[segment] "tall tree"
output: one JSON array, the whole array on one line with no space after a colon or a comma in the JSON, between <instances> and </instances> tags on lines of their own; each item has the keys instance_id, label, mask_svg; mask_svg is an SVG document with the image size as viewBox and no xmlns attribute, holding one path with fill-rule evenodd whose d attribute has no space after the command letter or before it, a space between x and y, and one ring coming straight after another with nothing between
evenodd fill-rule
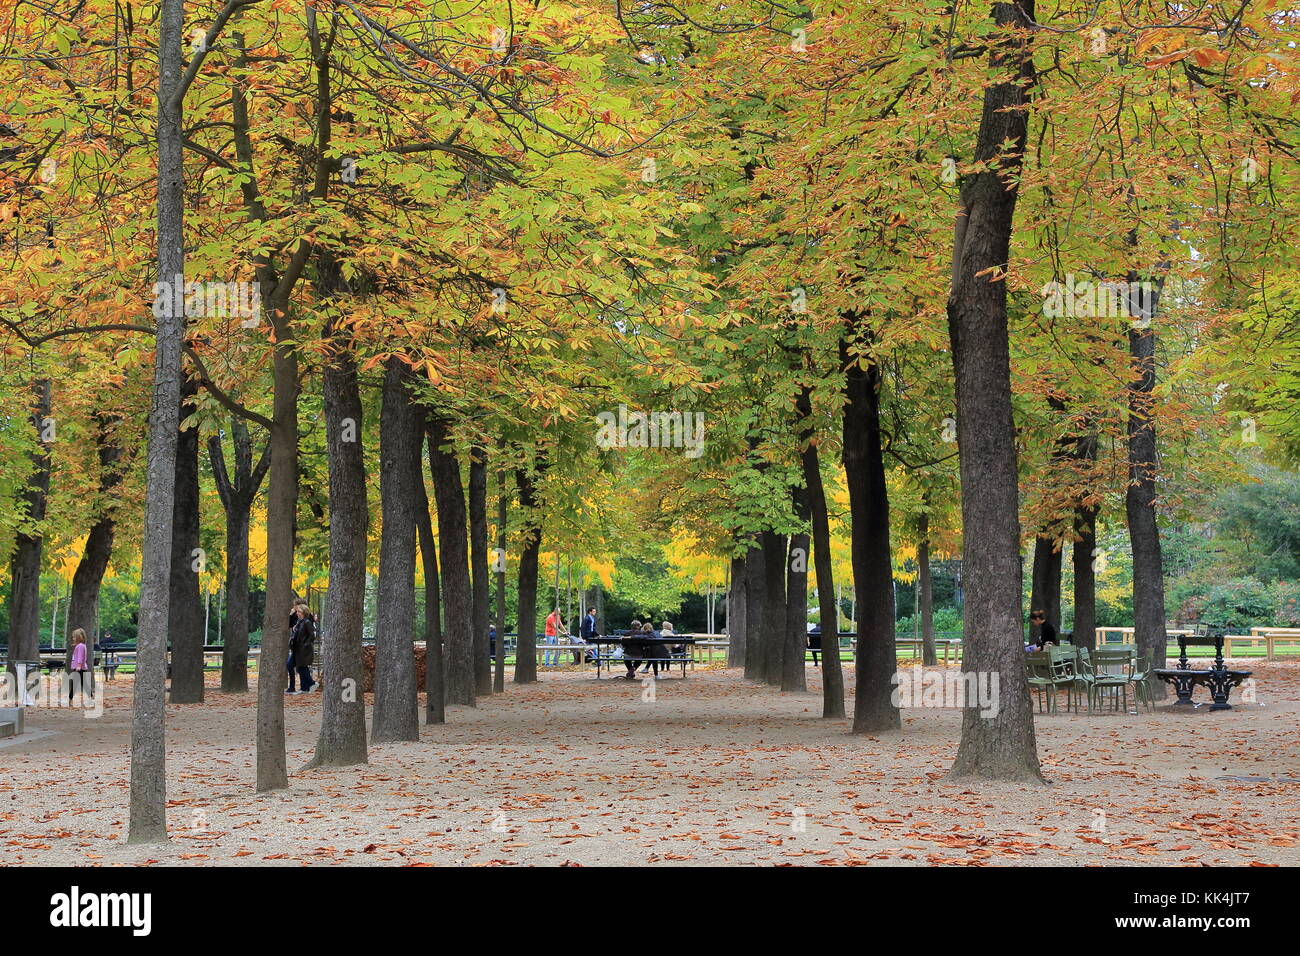
<instances>
[{"instance_id":1,"label":"tall tree","mask_svg":"<svg viewBox=\"0 0 1300 956\"><path fill-rule=\"evenodd\" d=\"M839 643L839 613L834 582L827 503L822 477L818 446L811 432L811 389L804 385L796 401L796 410L804 427L801 462L812 530L812 543L817 586L822 653L823 718L841 718L845 716L844 686Z\"/></svg>"},{"instance_id":2,"label":"tall tree","mask_svg":"<svg viewBox=\"0 0 1300 956\"><path fill-rule=\"evenodd\" d=\"M933 584L930 557L929 514L923 511L918 519L917 572L917 601L922 633L923 664L929 668L938 664L933 617Z\"/></svg>"},{"instance_id":3,"label":"tall tree","mask_svg":"<svg viewBox=\"0 0 1300 956\"><path fill-rule=\"evenodd\" d=\"M97 411L93 416L95 424L95 440L99 464L99 485L98 516L88 533L82 556L74 573L68 607L67 620L69 631L79 628L95 638L101 587L114 548L118 505L114 495L123 478L123 449L114 431L121 420ZM95 671L91 668L89 680L93 689Z\"/></svg>"},{"instance_id":4,"label":"tall tree","mask_svg":"<svg viewBox=\"0 0 1300 956\"><path fill-rule=\"evenodd\" d=\"M472 578L472 605L471 614L473 669L476 695L487 696L492 693L492 677L488 643L490 589L488 564L487 473L486 451L478 446L471 446L469 454L469 480L468 484L470 563Z\"/></svg>"},{"instance_id":5,"label":"tall tree","mask_svg":"<svg viewBox=\"0 0 1300 956\"><path fill-rule=\"evenodd\" d=\"M1156 480L1159 470L1154 413L1154 391L1156 380L1156 337L1152 322L1157 313L1163 283L1154 283L1152 292L1131 303L1130 313L1134 318L1128 334L1133 376L1128 387L1128 484L1125 497L1126 514L1133 558L1133 595L1135 642L1138 652L1146 657L1152 668L1163 668L1166 662L1167 642L1162 555L1156 511ZM1164 683L1151 681L1151 690L1157 700L1165 696ZM1141 277L1130 275L1130 288L1135 288Z\"/></svg>"},{"instance_id":6,"label":"tall tree","mask_svg":"<svg viewBox=\"0 0 1300 956\"><path fill-rule=\"evenodd\" d=\"M269 456L265 449L254 465L252 443L248 427L239 416L231 416L230 435L234 457L232 469L226 462L222 437L216 434L208 439L208 451L215 484L226 518L226 615L224 624L221 690L226 693L243 693L248 691L248 659L250 620L249 567L249 541L252 507L269 465Z\"/></svg>"},{"instance_id":7,"label":"tall tree","mask_svg":"<svg viewBox=\"0 0 1300 956\"><path fill-rule=\"evenodd\" d=\"M198 394L198 384L188 377L182 384L181 425L176 448L173 533L170 580L169 630L171 646L171 677L170 702L175 704L202 703L204 695L204 614L200 596L199 573L205 560L199 541L200 507L199 482L199 434L194 412L185 410Z\"/></svg>"},{"instance_id":8,"label":"tall tree","mask_svg":"<svg viewBox=\"0 0 1300 956\"><path fill-rule=\"evenodd\" d=\"M786 582L787 537L767 528L761 534L761 549L763 553L764 587L764 600L761 635L762 643L762 680L771 685L779 686L781 682L787 627L786 605L787 601Z\"/></svg>"},{"instance_id":9,"label":"tall tree","mask_svg":"<svg viewBox=\"0 0 1300 956\"><path fill-rule=\"evenodd\" d=\"M743 638L745 644L744 675L746 679L760 681L764 680L766 661L764 646L764 621L768 613L767 590L769 578L766 571L767 552L761 545L761 535L752 535L751 545L746 555L745 566L745 586L746 608L744 615L746 629Z\"/></svg>"},{"instance_id":10,"label":"tall tree","mask_svg":"<svg viewBox=\"0 0 1300 956\"><path fill-rule=\"evenodd\" d=\"M808 564L810 537L806 532L798 531L790 536L788 557L786 563L786 600L785 643L782 656L780 687L783 692L806 692L806 668L808 585ZM796 517L802 522L808 521L808 499L806 487L793 488L793 504Z\"/></svg>"},{"instance_id":11,"label":"tall tree","mask_svg":"<svg viewBox=\"0 0 1300 956\"><path fill-rule=\"evenodd\" d=\"M996 676L999 690L996 711L985 715L970 701L964 710L961 741L951 776L1040 780L1031 704L1024 678L1017 456L1011 394L1006 283L998 280L1007 268L1028 119L1029 93L1036 77L1029 38L1034 18L1034 0L1018 0L991 6L996 33L990 45L989 63L992 81L986 86L974 157L976 171L961 177L948 315L955 380L963 527L973 531L964 535L963 560L965 580L963 672Z\"/></svg>"},{"instance_id":12,"label":"tall tree","mask_svg":"<svg viewBox=\"0 0 1300 956\"><path fill-rule=\"evenodd\" d=\"M494 692L504 693L506 597L506 530L508 501L506 489L507 470L501 466L498 470L497 511L497 555L495 563L496 592L495 597L495 626L496 636L495 653ZM500 444L504 449L504 441Z\"/></svg>"},{"instance_id":13,"label":"tall tree","mask_svg":"<svg viewBox=\"0 0 1300 956\"><path fill-rule=\"evenodd\" d=\"M887 490L883 459L880 417L881 368L871 350L871 334L864 320L849 314L840 347L842 363L845 369L845 404L842 423L843 459L852 520L851 557L856 597L857 623L856 683L853 732L865 734L899 729L902 721L893 697L897 664L894 628L894 595Z\"/></svg>"},{"instance_id":14,"label":"tall tree","mask_svg":"<svg viewBox=\"0 0 1300 956\"><path fill-rule=\"evenodd\" d=\"M418 706L414 657L415 615L414 574L418 504L424 500L421 461L424 414L411 393L413 375L400 355L391 355L386 362L380 426L381 458L380 480L382 517L377 602L375 675L375 700L371 738L376 742L419 740Z\"/></svg>"},{"instance_id":15,"label":"tall tree","mask_svg":"<svg viewBox=\"0 0 1300 956\"><path fill-rule=\"evenodd\" d=\"M155 357L147 457L147 477L131 742L129 843L155 842L166 839L166 798L164 726L170 566L176 453L179 421L184 311L173 307L179 297L163 296L164 308L155 311ZM158 19L158 65L156 250L158 282L172 283L184 273L182 116L184 89L182 78L183 0L160 0Z\"/></svg>"},{"instance_id":16,"label":"tall tree","mask_svg":"<svg viewBox=\"0 0 1300 956\"><path fill-rule=\"evenodd\" d=\"M515 682L523 684L537 682L536 625L536 605L538 578L538 560L541 544L542 527L536 483L546 468L545 460L539 453L534 470L524 466L516 469L515 475L521 514L523 518L522 541L519 563L517 595L518 599Z\"/></svg>"},{"instance_id":17,"label":"tall tree","mask_svg":"<svg viewBox=\"0 0 1300 956\"><path fill-rule=\"evenodd\" d=\"M329 482L329 583L327 592L329 661L322 674L322 720L313 763L323 766L344 766L368 762L362 648L369 514L363 436L363 413L355 361L343 332L331 323L322 375ZM328 261L322 271L329 272Z\"/></svg>"},{"instance_id":18,"label":"tall tree","mask_svg":"<svg viewBox=\"0 0 1300 956\"><path fill-rule=\"evenodd\" d=\"M36 444L31 459L31 472L25 487L26 526L16 534L16 546L12 560L9 605L9 660L14 661L39 661L39 587L44 537L42 523L45 518L50 485L49 424L51 409L51 387L49 379L40 379L35 384L31 416Z\"/></svg>"},{"instance_id":19,"label":"tall tree","mask_svg":"<svg viewBox=\"0 0 1300 956\"><path fill-rule=\"evenodd\" d=\"M728 668L744 667L746 658L747 604L747 554L732 555L730 562L730 569L726 608L726 629L728 637Z\"/></svg>"},{"instance_id":20,"label":"tall tree","mask_svg":"<svg viewBox=\"0 0 1300 956\"><path fill-rule=\"evenodd\" d=\"M435 411L428 415L428 456L437 510L445 639L448 653L447 684L448 703L475 706L476 688L474 664L473 601L469 565L466 501L459 460L453 444L450 421L443 413Z\"/></svg>"},{"instance_id":21,"label":"tall tree","mask_svg":"<svg viewBox=\"0 0 1300 956\"><path fill-rule=\"evenodd\" d=\"M439 567L427 493L421 480L419 487L421 502L418 517L418 539L425 582L425 622L424 635L426 651L426 711L425 724L445 723L446 690Z\"/></svg>"}]
</instances>

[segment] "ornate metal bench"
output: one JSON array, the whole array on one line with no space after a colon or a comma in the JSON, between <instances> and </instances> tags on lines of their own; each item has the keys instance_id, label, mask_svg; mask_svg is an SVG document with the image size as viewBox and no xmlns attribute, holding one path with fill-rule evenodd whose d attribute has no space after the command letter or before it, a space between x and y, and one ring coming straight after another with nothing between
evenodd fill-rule
<instances>
[{"instance_id":1,"label":"ornate metal bench","mask_svg":"<svg viewBox=\"0 0 1300 956\"><path fill-rule=\"evenodd\" d=\"M1194 686L1203 685L1209 689L1213 700L1210 711L1233 709L1228 700L1231 689L1252 676L1252 671L1226 669L1223 658L1224 634L1220 631L1211 636L1201 637L1177 636L1180 649L1179 667L1175 669L1156 669L1153 673L1160 679L1172 685L1177 696L1175 705L1192 705ZM1189 644L1195 646L1214 646L1216 650L1215 665L1207 669L1194 669L1189 666L1186 649Z\"/></svg>"}]
</instances>

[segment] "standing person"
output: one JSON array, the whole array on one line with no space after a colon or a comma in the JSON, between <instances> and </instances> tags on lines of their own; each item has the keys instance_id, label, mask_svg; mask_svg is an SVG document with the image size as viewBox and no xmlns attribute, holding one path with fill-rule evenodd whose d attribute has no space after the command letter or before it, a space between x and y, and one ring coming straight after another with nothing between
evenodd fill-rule
<instances>
[{"instance_id":1,"label":"standing person","mask_svg":"<svg viewBox=\"0 0 1300 956\"><path fill-rule=\"evenodd\" d=\"M545 618L544 642L547 645L558 645L558 637L561 630L567 631L567 627L561 619L560 611L558 607ZM560 652L547 650L543 655L544 667L559 663Z\"/></svg>"},{"instance_id":2,"label":"standing person","mask_svg":"<svg viewBox=\"0 0 1300 956\"><path fill-rule=\"evenodd\" d=\"M298 676L301 689L295 693L307 693L318 684L311 675L311 666L314 660L314 645L316 633L314 619L305 604L300 604L295 607L297 620L292 633L291 643L294 649L294 663Z\"/></svg>"},{"instance_id":3,"label":"standing person","mask_svg":"<svg viewBox=\"0 0 1300 956\"><path fill-rule=\"evenodd\" d=\"M288 652L285 665L288 677L288 682L285 693L296 694L295 665L295 630L299 620L299 609L301 605L301 599L295 599L290 611L288 623L290 636L288 644Z\"/></svg>"},{"instance_id":4,"label":"standing person","mask_svg":"<svg viewBox=\"0 0 1300 956\"><path fill-rule=\"evenodd\" d=\"M598 636L597 631L596 610L593 606L588 611L581 624L580 629L580 634L583 644L591 646L594 639ZM587 652L586 660L590 662L590 651ZM579 662L575 658L575 663Z\"/></svg>"},{"instance_id":5,"label":"standing person","mask_svg":"<svg viewBox=\"0 0 1300 956\"><path fill-rule=\"evenodd\" d=\"M82 702L84 706L86 698L86 674L90 669L87 658L87 637L84 629L78 628L72 632L70 639L73 644L72 658L69 667L69 702L71 706L75 693L79 688L82 692ZM92 689L91 694L92 700L94 695Z\"/></svg>"},{"instance_id":6,"label":"standing person","mask_svg":"<svg viewBox=\"0 0 1300 956\"><path fill-rule=\"evenodd\" d=\"M493 660L496 655L495 645L496 639L496 630L494 624L489 624L488 639L488 654L489 660Z\"/></svg>"}]
</instances>

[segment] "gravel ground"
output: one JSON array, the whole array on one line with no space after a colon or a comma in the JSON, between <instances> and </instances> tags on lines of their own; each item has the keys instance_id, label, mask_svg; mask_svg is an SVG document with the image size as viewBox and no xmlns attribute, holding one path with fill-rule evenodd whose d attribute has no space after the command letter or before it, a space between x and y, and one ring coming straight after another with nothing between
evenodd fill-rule
<instances>
[{"instance_id":1,"label":"gravel ground","mask_svg":"<svg viewBox=\"0 0 1300 956\"><path fill-rule=\"evenodd\" d=\"M951 783L943 777L957 749L960 711L907 709L901 735L852 737L847 722L820 719L819 672L809 667L810 694L784 695L721 668L659 681L650 701L639 683L593 680L588 672L545 673L539 683L484 700L478 708L449 707L447 725L423 731L420 743L372 745L369 766L298 772L312 754L321 703L317 694L285 698L290 789L262 795L253 792L255 695L223 695L210 685L205 705L167 707L169 842L145 847L126 845L131 680L108 683L103 717L88 721L78 710L28 709L28 735L0 743L0 863L119 865L188 862L199 864L899 864L1013 865L1072 864L1300 864L1300 662L1253 662L1256 701L1227 712L1159 708L1155 714L1038 714L1038 747L1049 786Z\"/></svg>"}]
</instances>

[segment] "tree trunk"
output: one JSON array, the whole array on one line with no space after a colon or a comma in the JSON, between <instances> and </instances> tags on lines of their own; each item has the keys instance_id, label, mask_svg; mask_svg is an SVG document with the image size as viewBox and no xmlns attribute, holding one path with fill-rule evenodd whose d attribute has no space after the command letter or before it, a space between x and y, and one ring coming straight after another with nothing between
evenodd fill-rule
<instances>
[{"instance_id":1,"label":"tree trunk","mask_svg":"<svg viewBox=\"0 0 1300 956\"><path fill-rule=\"evenodd\" d=\"M31 417L39 448L31 457L32 470L24 494L27 522L26 529L15 534L16 545L11 564L11 584L9 610L9 660L14 661L39 661L40 633L40 602L39 585L43 548L43 531L41 524L45 518L50 482L50 460L45 439L45 421L51 413L51 389L49 380L42 379L34 384L34 404Z\"/></svg>"},{"instance_id":2,"label":"tree trunk","mask_svg":"<svg viewBox=\"0 0 1300 956\"><path fill-rule=\"evenodd\" d=\"M215 435L209 439L208 448L213 475L226 516L226 617L224 633L221 690L227 693L245 693L248 689L249 611L249 532L252 506L269 464L269 450L265 450L255 467L248 428L240 418L234 417L231 422L231 436L235 457L233 473L228 473L221 438Z\"/></svg>"},{"instance_id":3,"label":"tree trunk","mask_svg":"<svg viewBox=\"0 0 1300 956\"><path fill-rule=\"evenodd\" d=\"M182 386L182 426L177 440L175 469L174 513L170 581L169 625L171 648L171 671L170 702L174 704L202 703L204 694L203 650L205 641L198 569L201 556L199 544L199 436L196 422L186 422L193 415L184 409L197 395L197 383L187 379Z\"/></svg>"},{"instance_id":4,"label":"tree trunk","mask_svg":"<svg viewBox=\"0 0 1300 956\"><path fill-rule=\"evenodd\" d=\"M1048 621L1059 631L1061 627L1060 598L1063 551L1057 548L1051 536L1040 534L1035 539L1031 584L1031 610L1043 610Z\"/></svg>"},{"instance_id":5,"label":"tree trunk","mask_svg":"<svg viewBox=\"0 0 1300 956\"><path fill-rule=\"evenodd\" d=\"M783 692L807 692L806 667L808 588L808 576L807 569L810 538L807 533L795 533L790 538L786 572L785 643L781 657L780 688ZM806 520L807 512L806 488L795 489L795 508L800 517Z\"/></svg>"},{"instance_id":6,"label":"tree trunk","mask_svg":"<svg viewBox=\"0 0 1300 956\"><path fill-rule=\"evenodd\" d=\"M498 552L495 575L496 585L495 627L496 633L494 683L494 692L504 693L505 653L506 586L505 562L507 534L506 530L508 501L506 489L506 470L502 468L498 470L497 533L497 544Z\"/></svg>"},{"instance_id":7,"label":"tree trunk","mask_svg":"<svg viewBox=\"0 0 1300 956\"><path fill-rule=\"evenodd\" d=\"M519 566L516 664L514 681L521 684L537 682L536 640L536 602L538 582L538 561L541 544L541 517L539 513L534 476L524 468L518 468L515 474L520 500L520 507L524 518L523 539ZM544 465L539 460L538 479Z\"/></svg>"},{"instance_id":8,"label":"tree trunk","mask_svg":"<svg viewBox=\"0 0 1300 956\"><path fill-rule=\"evenodd\" d=\"M1076 540L1073 547L1074 591L1073 596L1074 610L1073 641L1075 645L1094 650L1096 646L1096 596L1094 555L1096 544L1095 529L1097 510L1087 506L1078 508L1076 515Z\"/></svg>"},{"instance_id":9,"label":"tree trunk","mask_svg":"<svg viewBox=\"0 0 1300 956\"><path fill-rule=\"evenodd\" d=\"M493 689L488 633L490 613L490 591L488 555L487 478L486 451L480 448L471 448L469 467L469 507L470 563L472 582L471 624L473 639L473 672L476 695L490 696Z\"/></svg>"},{"instance_id":10,"label":"tree trunk","mask_svg":"<svg viewBox=\"0 0 1300 956\"><path fill-rule=\"evenodd\" d=\"M166 664L175 459L178 423L184 317L183 308L166 307L155 311L155 361L148 438L146 495L142 544L142 564L131 740L130 799L128 842L139 843L166 840L166 790L164 728ZM161 0L159 12L159 70L157 128L157 277L160 282L174 283L184 270L181 64L183 44L183 0ZM180 297L164 296L173 307Z\"/></svg>"},{"instance_id":11,"label":"tree trunk","mask_svg":"<svg viewBox=\"0 0 1300 956\"><path fill-rule=\"evenodd\" d=\"M1148 659L1153 669L1165 667L1167 647L1162 555L1156 511L1156 478L1159 466L1153 410L1156 375L1155 357L1156 337L1150 324L1157 312L1159 296L1159 290L1130 313L1139 320L1129 332L1130 354L1134 378L1129 387L1128 449L1129 477L1125 503L1133 560L1133 597L1136 652ZM1165 683L1153 679L1149 684L1154 700L1165 698Z\"/></svg>"},{"instance_id":12,"label":"tree trunk","mask_svg":"<svg viewBox=\"0 0 1300 956\"><path fill-rule=\"evenodd\" d=\"M823 718L843 718L845 714L844 686L839 641L839 609L833 574L828 513L820 466L818 447L809 427L804 429L806 434L801 453L801 463L812 529L812 542L818 594L821 638L821 660L823 691ZM797 411L804 422L811 418L811 389L805 386L797 400Z\"/></svg>"},{"instance_id":13,"label":"tree trunk","mask_svg":"<svg viewBox=\"0 0 1300 956\"><path fill-rule=\"evenodd\" d=\"M764 573L764 610L762 618L762 679L770 685L779 686L781 682L786 630L786 580L787 538L767 529L761 535Z\"/></svg>"},{"instance_id":14,"label":"tree trunk","mask_svg":"<svg viewBox=\"0 0 1300 956\"><path fill-rule=\"evenodd\" d=\"M982 171L965 177L961 186L962 212L957 221L948 318L956 384L956 404L964 534L964 672L998 682L997 706L984 713L971 701L964 709L961 743L950 776L1041 781L1035 740L1032 709L1024 674L1017 457L1011 396L1006 285L1000 278L1007 266L1028 116L1028 90L1034 81L1032 56L1026 38L1033 16L1033 0L993 4L992 14L1000 31L989 58L994 82L985 88L975 159Z\"/></svg>"},{"instance_id":15,"label":"tree trunk","mask_svg":"<svg viewBox=\"0 0 1300 956\"><path fill-rule=\"evenodd\" d=\"M96 415L97 428L96 439L100 468L99 488L102 512L88 534L82 557L74 574L66 617L69 634L80 627L88 635L90 668L88 675L91 691L95 688L93 661L93 648L97 637L96 620L102 582L111 557L115 536L116 503L112 499L122 476L120 464L122 449L110 432L114 422ZM71 649L64 666L70 664Z\"/></svg>"},{"instance_id":16,"label":"tree trunk","mask_svg":"<svg viewBox=\"0 0 1300 956\"><path fill-rule=\"evenodd\" d=\"M267 540L265 601L258 682L257 787L258 792L288 787L284 729L285 664L288 653L288 622L294 597L293 578L298 481L297 441L298 359L286 319L276 319L276 344L273 355L273 418L269 437L270 459L267 499ZM265 310L273 316L282 315L280 304Z\"/></svg>"},{"instance_id":17,"label":"tree trunk","mask_svg":"<svg viewBox=\"0 0 1300 956\"><path fill-rule=\"evenodd\" d=\"M422 479L419 488L422 503L418 521L418 536L425 582L425 623L424 636L426 648L426 678L425 682L426 706L425 723L430 724L445 723L447 698L444 663L445 653L443 638L439 565L427 494Z\"/></svg>"},{"instance_id":18,"label":"tree trunk","mask_svg":"<svg viewBox=\"0 0 1300 956\"><path fill-rule=\"evenodd\" d=\"M411 371L396 354L386 362L381 415L380 487L382 515L376 621L375 698L371 732L373 742L414 741L419 739L418 708L414 655L415 613L414 574L418 502L423 498L420 460L423 432L423 414L410 393Z\"/></svg>"},{"instance_id":19,"label":"tree trunk","mask_svg":"<svg viewBox=\"0 0 1300 956\"><path fill-rule=\"evenodd\" d=\"M930 562L929 515L924 513L919 518L918 571L917 581L919 610L921 621L923 656L923 664L927 667L934 667L938 664L933 619L933 584Z\"/></svg>"},{"instance_id":20,"label":"tree trunk","mask_svg":"<svg viewBox=\"0 0 1300 956\"><path fill-rule=\"evenodd\" d=\"M768 577L765 566L765 552L761 545L761 535L754 535L751 547L746 556L746 592L744 677L749 680L764 681L766 661L763 637L765 616L767 612L766 594Z\"/></svg>"},{"instance_id":21,"label":"tree trunk","mask_svg":"<svg viewBox=\"0 0 1300 956\"><path fill-rule=\"evenodd\" d=\"M81 558L74 573L66 616L69 634L80 627L88 636L88 661L93 662L96 614L102 582L111 556L115 534L115 525L113 517L105 516L96 521L88 534ZM89 687L94 691L94 671L93 665L88 673Z\"/></svg>"},{"instance_id":22,"label":"tree trunk","mask_svg":"<svg viewBox=\"0 0 1300 956\"><path fill-rule=\"evenodd\" d=\"M731 557L730 574L730 585L727 598L726 628L728 639L728 667L744 667L746 659L747 605L747 585L746 555Z\"/></svg>"},{"instance_id":23,"label":"tree trunk","mask_svg":"<svg viewBox=\"0 0 1300 956\"><path fill-rule=\"evenodd\" d=\"M450 423L443 415L432 413L428 422L428 453L438 517L438 528L444 614L444 637L448 651L447 686L447 703L476 706L475 687L472 590L470 581L466 503L459 462L451 443Z\"/></svg>"},{"instance_id":24,"label":"tree trunk","mask_svg":"<svg viewBox=\"0 0 1300 956\"><path fill-rule=\"evenodd\" d=\"M313 764L319 766L343 766L368 763L362 654L363 614L369 522L367 478L362 437L363 414L355 362L345 343L325 364L322 375L329 481L329 580L326 602L329 610L328 633L321 638L329 643L329 659L322 671L322 721Z\"/></svg>"},{"instance_id":25,"label":"tree trunk","mask_svg":"<svg viewBox=\"0 0 1300 956\"><path fill-rule=\"evenodd\" d=\"M840 343L841 360L845 368L845 392L847 400L843 413L843 461L850 501L851 525L851 554L856 598L857 626L856 683L853 733L864 734L900 729L901 719L893 697L897 662L894 630L895 612L888 507L879 418L880 366L865 353L858 355L858 342L867 345L870 332L852 316L846 318L846 336Z\"/></svg>"}]
</instances>

